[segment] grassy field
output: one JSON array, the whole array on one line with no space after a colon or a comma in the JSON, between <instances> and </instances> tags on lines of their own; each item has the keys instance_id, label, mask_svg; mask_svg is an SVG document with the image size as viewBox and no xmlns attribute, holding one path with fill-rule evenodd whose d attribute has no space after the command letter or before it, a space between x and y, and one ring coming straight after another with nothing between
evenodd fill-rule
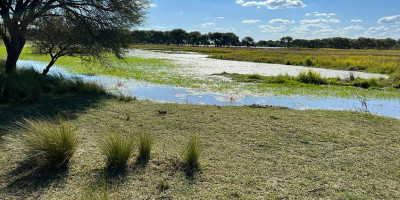
<instances>
[{"instance_id":1,"label":"grassy field","mask_svg":"<svg viewBox=\"0 0 400 200\"><path fill-rule=\"evenodd\" d=\"M39 104L0 104L0 125L7 129L24 118L33 119L37 117L47 118L60 115L69 117L72 128L77 134L78 146L68 168L64 170L53 170L39 171L34 166L26 164L26 157L23 153L24 147L17 135L2 131L0 137L0 199L184 199L344 199L400 199L400 159L398 155L400 148L400 120L380 117L368 114L342 111L299 111L277 107L262 109L243 107L225 107L176 104L162 104L143 101L133 102L125 102L106 95L100 96L70 94L62 97L47 98ZM109 172L105 170L106 160L99 148L99 141L104 134L120 133L132 135L137 140L142 132L151 132L153 140L152 156L147 164L136 162L137 150L128 163L128 169L120 172ZM200 143L200 169L193 174L187 174L182 166L183 149L192 134L198 134ZM166 114L159 113L166 110Z\"/></svg>"},{"instance_id":2,"label":"grassy field","mask_svg":"<svg viewBox=\"0 0 400 200\"><path fill-rule=\"evenodd\" d=\"M309 66L332 69L336 69L358 71L364 71L374 73L379 73L383 74L396 75L400 74L400 51L390 50L348 50L326 49L289 49L285 48L275 49L238 48L225 48L203 47L181 46L145 45L135 45L134 48L147 49L157 49L177 51L186 51L197 52L211 55L212 58L228 60L247 61L253 62L270 63L305 66Z\"/></svg>"},{"instance_id":3,"label":"grassy field","mask_svg":"<svg viewBox=\"0 0 400 200\"><path fill-rule=\"evenodd\" d=\"M124 60L111 59L106 67L98 62L82 62L80 58L74 57L62 57L57 61L56 65L65 69L69 72L73 74L105 75L123 78L131 78L155 84L164 84L205 90L220 93L239 95L248 94L260 96L270 95L279 96L291 96L300 95L312 97L327 97L356 98L360 96L367 98L387 99L400 98L400 92L394 87L398 85L400 81L400 77L398 77L393 74L387 83L382 87L372 87L368 89L364 89L359 87L335 85L298 84L254 82L251 84L244 84L238 81L230 81L222 80L216 76L210 76L205 79L186 75L181 72L190 71L190 66L179 66L175 64L170 60L162 59L146 59L134 57L129 57ZM48 56L41 56L36 54L32 54L30 47L24 49L20 59L27 60L40 61L46 63L49 61ZM5 47L0 47L0 60L6 57ZM225 49L207 48L221 51ZM182 47L171 47L174 48L184 48ZM191 49L193 48L185 47Z\"/></svg>"}]
</instances>

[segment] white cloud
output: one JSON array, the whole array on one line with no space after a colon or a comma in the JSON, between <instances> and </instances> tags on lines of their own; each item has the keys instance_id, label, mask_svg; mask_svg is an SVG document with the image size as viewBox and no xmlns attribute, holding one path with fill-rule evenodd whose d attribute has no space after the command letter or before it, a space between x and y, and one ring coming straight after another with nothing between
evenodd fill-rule
<instances>
[{"instance_id":1,"label":"white cloud","mask_svg":"<svg viewBox=\"0 0 400 200\"><path fill-rule=\"evenodd\" d=\"M312 13L306 13L306 16L310 16L314 14L314 16L319 17L325 17L329 18L333 16L336 16L336 13L326 13L314 12Z\"/></svg>"},{"instance_id":2,"label":"white cloud","mask_svg":"<svg viewBox=\"0 0 400 200\"><path fill-rule=\"evenodd\" d=\"M349 26L342 29L346 31L359 30L363 30L364 28L360 26Z\"/></svg>"},{"instance_id":3,"label":"white cloud","mask_svg":"<svg viewBox=\"0 0 400 200\"><path fill-rule=\"evenodd\" d=\"M301 24L319 24L334 23L340 23L341 21L337 19L326 19L320 18L318 19L309 20L305 19L300 21Z\"/></svg>"},{"instance_id":4,"label":"white cloud","mask_svg":"<svg viewBox=\"0 0 400 200\"><path fill-rule=\"evenodd\" d=\"M384 26L379 26L381 27L372 27L367 30L364 34L365 36L372 37L380 38L381 37L385 37L387 36L389 32L389 28Z\"/></svg>"},{"instance_id":5,"label":"white cloud","mask_svg":"<svg viewBox=\"0 0 400 200\"><path fill-rule=\"evenodd\" d=\"M162 26L161 26L155 26L156 29L161 29L162 30L166 28Z\"/></svg>"},{"instance_id":6,"label":"white cloud","mask_svg":"<svg viewBox=\"0 0 400 200\"><path fill-rule=\"evenodd\" d=\"M291 20L277 19L273 19L268 22L271 24L288 24L293 23L294 25L295 21L294 20L290 21Z\"/></svg>"},{"instance_id":7,"label":"white cloud","mask_svg":"<svg viewBox=\"0 0 400 200\"><path fill-rule=\"evenodd\" d=\"M303 3L302 0L274 0L256 1L252 1L236 0L236 4L238 4L242 6L259 6L257 7L263 6L267 7L269 9L280 9L289 8L300 7L304 7L307 5Z\"/></svg>"},{"instance_id":8,"label":"white cloud","mask_svg":"<svg viewBox=\"0 0 400 200\"><path fill-rule=\"evenodd\" d=\"M153 7L151 8L157 7L157 4L156 3L153 3L149 4L149 7Z\"/></svg>"},{"instance_id":9,"label":"white cloud","mask_svg":"<svg viewBox=\"0 0 400 200\"><path fill-rule=\"evenodd\" d=\"M261 30L261 32L276 33L283 33L286 29L286 27L282 25L283 26L275 26L267 25L263 25L258 27L263 30Z\"/></svg>"},{"instance_id":10,"label":"white cloud","mask_svg":"<svg viewBox=\"0 0 400 200\"><path fill-rule=\"evenodd\" d=\"M234 27L226 29L227 31L234 32L236 31L236 28L232 28Z\"/></svg>"},{"instance_id":11,"label":"white cloud","mask_svg":"<svg viewBox=\"0 0 400 200\"><path fill-rule=\"evenodd\" d=\"M384 17L380 19L379 19L378 23L380 24L385 23L393 23L400 22L400 15L393 15L395 16L390 16Z\"/></svg>"},{"instance_id":12,"label":"white cloud","mask_svg":"<svg viewBox=\"0 0 400 200\"><path fill-rule=\"evenodd\" d=\"M205 23L201 25L203 28L213 27L217 25L214 23Z\"/></svg>"},{"instance_id":13,"label":"white cloud","mask_svg":"<svg viewBox=\"0 0 400 200\"><path fill-rule=\"evenodd\" d=\"M360 23L364 21L360 19L359 19L352 19L351 22L354 23Z\"/></svg>"},{"instance_id":14,"label":"white cloud","mask_svg":"<svg viewBox=\"0 0 400 200\"><path fill-rule=\"evenodd\" d=\"M262 21L260 20L255 20L252 19L248 20L244 20L241 22L247 24L258 23Z\"/></svg>"},{"instance_id":15,"label":"white cloud","mask_svg":"<svg viewBox=\"0 0 400 200\"><path fill-rule=\"evenodd\" d=\"M226 17L218 17L218 19L224 19Z\"/></svg>"},{"instance_id":16,"label":"white cloud","mask_svg":"<svg viewBox=\"0 0 400 200\"><path fill-rule=\"evenodd\" d=\"M333 23L341 23L341 21L337 19L329 19L328 22Z\"/></svg>"}]
</instances>

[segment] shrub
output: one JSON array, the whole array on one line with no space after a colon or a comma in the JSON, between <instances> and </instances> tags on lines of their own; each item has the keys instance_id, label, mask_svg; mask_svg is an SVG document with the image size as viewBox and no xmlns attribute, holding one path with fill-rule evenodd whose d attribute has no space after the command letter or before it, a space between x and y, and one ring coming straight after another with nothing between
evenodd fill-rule
<instances>
[{"instance_id":1,"label":"shrub","mask_svg":"<svg viewBox=\"0 0 400 200\"><path fill-rule=\"evenodd\" d=\"M68 164L75 151L77 144L76 137L70 126L67 122L60 118L61 119L55 120L36 119L34 120L24 119L22 123L17 123L17 129L22 135L25 150L29 158L38 162L38 164L50 167L63 167Z\"/></svg>"},{"instance_id":2,"label":"shrub","mask_svg":"<svg viewBox=\"0 0 400 200\"><path fill-rule=\"evenodd\" d=\"M152 139L150 134L141 134L139 138L139 151L138 160L142 160L145 161L150 159L150 157L152 146Z\"/></svg>"},{"instance_id":3,"label":"shrub","mask_svg":"<svg viewBox=\"0 0 400 200\"><path fill-rule=\"evenodd\" d=\"M308 66L313 66L314 64L310 57L307 57L305 61L307 67Z\"/></svg>"},{"instance_id":4,"label":"shrub","mask_svg":"<svg viewBox=\"0 0 400 200\"><path fill-rule=\"evenodd\" d=\"M199 143L199 138L197 135L193 134L190 138L189 142L188 143L184 152L184 156L183 159L186 166L190 168L197 168L199 165L199 158L200 154Z\"/></svg>"},{"instance_id":5,"label":"shrub","mask_svg":"<svg viewBox=\"0 0 400 200\"><path fill-rule=\"evenodd\" d=\"M318 73L314 72L311 70L310 69L307 73L303 72L297 77L299 82L313 84L319 85L326 84L326 82Z\"/></svg>"},{"instance_id":6,"label":"shrub","mask_svg":"<svg viewBox=\"0 0 400 200\"><path fill-rule=\"evenodd\" d=\"M101 152L106 156L107 160L107 166L108 168L117 169L124 169L130 157L131 157L134 146L134 142L132 138L118 133L115 133L109 136L105 136L101 141L100 144Z\"/></svg>"}]
</instances>

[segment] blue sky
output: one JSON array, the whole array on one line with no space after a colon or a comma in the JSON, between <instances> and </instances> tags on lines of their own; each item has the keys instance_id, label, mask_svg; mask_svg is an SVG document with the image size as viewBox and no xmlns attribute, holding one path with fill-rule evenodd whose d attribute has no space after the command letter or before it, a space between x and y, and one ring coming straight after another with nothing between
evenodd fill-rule
<instances>
[{"instance_id":1,"label":"blue sky","mask_svg":"<svg viewBox=\"0 0 400 200\"><path fill-rule=\"evenodd\" d=\"M285 36L308 39L332 37L336 36L353 38L364 37L386 38L390 37L400 39L400 0L153 0L149 12L146 24L138 29L171 30L175 28L180 28L190 31L199 31L203 33L214 32L233 32L241 37L250 36L257 40L275 40Z\"/></svg>"}]
</instances>

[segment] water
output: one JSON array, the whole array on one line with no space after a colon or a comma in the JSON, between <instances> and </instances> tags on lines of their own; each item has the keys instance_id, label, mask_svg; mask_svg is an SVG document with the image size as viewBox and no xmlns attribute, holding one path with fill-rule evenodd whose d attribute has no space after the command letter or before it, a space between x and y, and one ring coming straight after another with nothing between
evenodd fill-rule
<instances>
[{"instance_id":1,"label":"water","mask_svg":"<svg viewBox=\"0 0 400 200\"><path fill-rule=\"evenodd\" d=\"M121 79L113 77L103 76L77 75L73 75L58 67L55 66L51 69L51 73L60 73L67 77L71 77L75 76L81 78L85 81L90 82L94 82L103 86L109 91L115 93L122 93L120 94L135 96L139 99L146 99L158 102L180 103L208 105L233 106L239 106L255 104L278 106L282 106L300 110L311 109L340 110L348 110L357 111L365 109L359 99L327 98L312 98L304 96L272 97L238 96L225 95L186 88L179 88L169 85L156 85L131 79ZM376 115L400 118L400 100L397 99L387 100L372 99L367 101L368 111ZM31 67L41 72L46 63L31 61L19 61L18 66Z\"/></svg>"}]
</instances>

